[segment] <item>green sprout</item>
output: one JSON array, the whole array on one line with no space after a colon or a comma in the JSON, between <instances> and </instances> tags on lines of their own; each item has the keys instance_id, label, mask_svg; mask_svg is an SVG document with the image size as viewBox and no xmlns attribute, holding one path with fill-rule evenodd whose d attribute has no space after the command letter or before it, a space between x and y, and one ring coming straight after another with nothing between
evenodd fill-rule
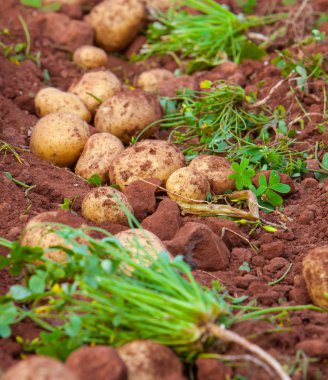
<instances>
[{"instance_id":1,"label":"green sprout","mask_svg":"<svg viewBox=\"0 0 328 380\"><path fill-rule=\"evenodd\" d=\"M242 158L240 164L233 162L231 166L234 172L233 174L229 175L229 179L231 179L235 180L236 189L239 190L243 190L244 188L248 188L252 183L251 179L255 176L255 170L250 167L249 166L249 160L246 158Z\"/></svg>"},{"instance_id":2,"label":"green sprout","mask_svg":"<svg viewBox=\"0 0 328 380\"><path fill-rule=\"evenodd\" d=\"M100 176L98 175L100 174L93 174L88 180L87 178L87 182L90 184L98 187L102 185L102 180Z\"/></svg>"},{"instance_id":3,"label":"green sprout","mask_svg":"<svg viewBox=\"0 0 328 380\"><path fill-rule=\"evenodd\" d=\"M284 14L258 17L254 16L245 17L233 14L225 7L212 0L181 0L178 8L172 8L166 13L159 13L155 15L155 22L149 26L147 33L147 43L141 48L141 55L135 56L134 59L147 58L153 55L171 55L179 62L178 56L184 59L188 59L188 72L217 65L229 58L238 63L245 58L258 59L265 55L264 51L247 38L246 33L250 28L272 23L285 17ZM190 14L180 8L184 6L192 8L199 14Z\"/></svg>"}]
</instances>

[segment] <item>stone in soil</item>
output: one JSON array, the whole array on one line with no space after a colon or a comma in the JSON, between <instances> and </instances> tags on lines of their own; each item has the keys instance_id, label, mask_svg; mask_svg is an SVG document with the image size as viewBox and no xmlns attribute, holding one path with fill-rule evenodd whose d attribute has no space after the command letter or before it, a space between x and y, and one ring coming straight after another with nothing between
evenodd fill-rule
<instances>
[{"instance_id":1,"label":"stone in soil","mask_svg":"<svg viewBox=\"0 0 328 380\"><path fill-rule=\"evenodd\" d=\"M225 380L231 377L232 373L232 369L226 366L221 362L215 359L199 358L195 360L197 375L196 380Z\"/></svg>"}]
</instances>

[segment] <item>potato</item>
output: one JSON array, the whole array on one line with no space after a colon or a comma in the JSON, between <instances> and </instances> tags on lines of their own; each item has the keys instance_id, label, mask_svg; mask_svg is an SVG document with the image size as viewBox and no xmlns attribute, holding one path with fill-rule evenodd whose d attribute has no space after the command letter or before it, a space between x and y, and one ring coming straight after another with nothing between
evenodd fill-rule
<instances>
[{"instance_id":1,"label":"potato","mask_svg":"<svg viewBox=\"0 0 328 380\"><path fill-rule=\"evenodd\" d=\"M112 162L109 169L110 183L119 185L122 190L129 184L139 179L156 178L160 180L165 184L169 176L176 170L184 166L185 164L185 159L182 153L172 144L166 141L160 140L143 140L125 149L121 154L116 156Z\"/></svg>"},{"instance_id":2,"label":"potato","mask_svg":"<svg viewBox=\"0 0 328 380\"><path fill-rule=\"evenodd\" d=\"M34 100L37 116L42 117L48 114L58 112L68 112L76 114L80 116L84 120L88 122L91 120L91 115L87 108L80 98L76 95L71 93L64 92L55 88L48 87L40 90L37 94Z\"/></svg>"},{"instance_id":3,"label":"potato","mask_svg":"<svg viewBox=\"0 0 328 380\"><path fill-rule=\"evenodd\" d=\"M147 8L153 9L157 11L166 11L175 4L178 3L178 0L144 0L146 4Z\"/></svg>"},{"instance_id":4,"label":"potato","mask_svg":"<svg viewBox=\"0 0 328 380\"><path fill-rule=\"evenodd\" d=\"M61 210L56 211L50 211L41 213L29 220L20 237L20 245L33 247L38 246L45 250L47 250L54 246L59 246L68 247L67 243L55 232L60 227L49 225L49 223L61 223L76 228L83 226L83 219L75 215ZM64 264L68 261L66 253L62 250L58 249L56 250L51 250L44 253L45 257L53 261ZM82 240L78 242L82 242Z\"/></svg>"},{"instance_id":5,"label":"potato","mask_svg":"<svg viewBox=\"0 0 328 380\"><path fill-rule=\"evenodd\" d=\"M210 192L210 184L206 176L188 167L184 167L177 170L171 174L166 183L166 188L168 191L168 195L172 200L181 202L192 203L192 200L205 200Z\"/></svg>"},{"instance_id":6,"label":"potato","mask_svg":"<svg viewBox=\"0 0 328 380\"><path fill-rule=\"evenodd\" d=\"M159 255L163 251L167 252L167 249L160 239L150 231L141 229L130 229L117 233L115 236L121 243L129 252L132 258L141 263L148 266L151 262L147 258L148 255L156 259Z\"/></svg>"},{"instance_id":7,"label":"potato","mask_svg":"<svg viewBox=\"0 0 328 380\"><path fill-rule=\"evenodd\" d=\"M182 366L177 356L167 347L158 343L148 340L136 340L119 347L117 350L120 356L125 363L128 369L128 379L135 380L165 380L170 379L181 380L185 379L182 373Z\"/></svg>"},{"instance_id":8,"label":"potato","mask_svg":"<svg viewBox=\"0 0 328 380\"><path fill-rule=\"evenodd\" d=\"M89 72L84 74L79 81L74 82L70 87L68 91L78 96L83 102L91 113L94 114L99 106L103 102L115 94L121 91L122 87L121 83L117 77L113 73L108 70L104 71Z\"/></svg>"},{"instance_id":9,"label":"potato","mask_svg":"<svg viewBox=\"0 0 328 380\"><path fill-rule=\"evenodd\" d=\"M87 219L97 223L103 223L108 222L126 225L128 225L128 219L122 208L122 203L132 214L133 212L132 206L129 203L125 195L119 191L109 186L102 186L91 190L84 198L82 204L82 215Z\"/></svg>"},{"instance_id":10,"label":"potato","mask_svg":"<svg viewBox=\"0 0 328 380\"><path fill-rule=\"evenodd\" d=\"M10 368L8 370L1 379L4 380L62 380L78 380L77 376L64 366L60 361L53 359L49 357L41 356L32 356L28 358L19 362Z\"/></svg>"},{"instance_id":11,"label":"potato","mask_svg":"<svg viewBox=\"0 0 328 380\"><path fill-rule=\"evenodd\" d=\"M153 69L146 71L144 71L138 78L137 82L137 86L148 92L158 92L160 87L160 84L163 82L174 78L174 74L168 70L159 68L155 69Z\"/></svg>"},{"instance_id":12,"label":"potato","mask_svg":"<svg viewBox=\"0 0 328 380\"><path fill-rule=\"evenodd\" d=\"M101 67L107 65L108 58L106 53L103 49L90 45L84 45L76 49L73 55L73 59L74 63L87 69L92 69Z\"/></svg>"},{"instance_id":13,"label":"potato","mask_svg":"<svg viewBox=\"0 0 328 380\"><path fill-rule=\"evenodd\" d=\"M228 178L230 174L233 174L229 161L222 157L206 155L201 155L193 159L190 163L188 167L199 172L206 176L210 183L211 191L217 195L222 194L227 191L235 189L235 181Z\"/></svg>"},{"instance_id":14,"label":"potato","mask_svg":"<svg viewBox=\"0 0 328 380\"><path fill-rule=\"evenodd\" d=\"M309 251L305 258L303 260L303 274L309 294L314 304L323 307L328 308L328 297L325 296L325 293L328 294L328 246L323 246L321 247L317 247Z\"/></svg>"},{"instance_id":15,"label":"potato","mask_svg":"<svg viewBox=\"0 0 328 380\"><path fill-rule=\"evenodd\" d=\"M143 22L146 17L145 7L140 0L106 0L95 6L90 13L85 19L88 24L94 29L95 35L95 40L97 44L109 52L115 52L120 51L127 47L134 39L143 26Z\"/></svg>"},{"instance_id":16,"label":"potato","mask_svg":"<svg viewBox=\"0 0 328 380\"><path fill-rule=\"evenodd\" d=\"M58 112L49 114L41 118L33 128L30 143L30 147L32 152L43 159L61 167L71 167L76 163L90 135L88 124L77 115L72 113L62 112Z\"/></svg>"},{"instance_id":17,"label":"potato","mask_svg":"<svg viewBox=\"0 0 328 380\"><path fill-rule=\"evenodd\" d=\"M131 137L136 136L145 128L149 125L162 117L162 113L160 104L157 98L141 90L135 90L131 91L124 91L113 96L104 102L99 108L95 117L95 128L102 131L111 133L119 138L124 144L128 144L131 140ZM141 135L145 138L151 136L158 127L158 123L147 130Z\"/></svg>"},{"instance_id":18,"label":"potato","mask_svg":"<svg viewBox=\"0 0 328 380\"><path fill-rule=\"evenodd\" d=\"M116 155L124 150L124 146L120 140L112 134L104 132L105 133L97 133L91 136L87 141L75 168L75 173L84 178L85 179L89 179L93 174L98 174L104 184L108 179L108 172L110 164Z\"/></svg>"}]
</instances>

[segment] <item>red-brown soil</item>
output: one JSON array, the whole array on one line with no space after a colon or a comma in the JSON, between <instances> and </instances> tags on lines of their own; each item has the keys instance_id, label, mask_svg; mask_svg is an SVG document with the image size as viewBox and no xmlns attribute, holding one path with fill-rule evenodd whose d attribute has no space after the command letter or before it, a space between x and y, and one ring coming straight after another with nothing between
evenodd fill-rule
<instances>
[{"instance_id":1,"label":"red-brown soil","mask_svg":"<svg viewBox=\"0 0 328 380\"><path fill-rule=\"evenodd\" d=\"M309 174L295 183L295 191L286 197L284 211L287 228L271 234L259 228L249 237L258 250L253 250L243 239L228 231L221 237L223 226L247 237L248 229L241 230L231 222L213 218L182 217L174 202L167 200L155 199L154 189L140 184L131 185L127 191L129 197L134 200L134 207L143 226L157 234L176 254L184 245L186 258L194 267L194 274L201 283L210 286L212 279L218 279L233 296L247 296L261 307L311 304L301 272L302 259L309 249L328 244L328 182L320 183ZM32 43L31 52L41 51L41 68L31 61L25 61L18 65L13 64L0 53L0 139L13 145L23 160L22 164L10 153L0 155L0 237L15 240L28 220L42 211L57 210L65 198L76 199L72 211L80 215L81 201L90 188L89 184L69 170L56 167L38 158L28 151L30 131L37 120L33 102L36 92L47 84L64 90L83 72L71 62L71 53L76 46L93 41L91 31L83 28L81 11L73 7L65 7L61 13L49 15L20 5L18 0L0 1L0 29L9 28L13 36L5 41L18 43L25 38L17 18L18 13L23 16L28 25ZM280 319L278 328L272 330L272 324L265 321L244 323L235 327L235 331L248 338L268 351L281 362L289 366L295 364L295 354L303 349L307 358L311 358L306 379L328 379L328 314L305 310L291 313ZM247 61L239 66L221 66L209 72L196 73L189 81L193 86L203 79L227 79L243 85L248 92L254 90L258 82L265 80L265 84L258 92L259 100L267 95L271 87L281 79L279 70L266 62ZM224 379L230 374L241 374L250 379L268 379L266 374L250 365L243 365L232 369L208 360L199 360L198 364L198 378L203 380ZM13 338L0 340L0 373L21 358L21 346L14 340L17 335L27 338L34 338L39 330L30 323L24 322L14 327ZM170 59L152 60L144 64L132 64L114 55L107 66L123 80L133 83L136 75L145 67L163 66L172 70L176 66ZM289 121L301 114L298 104L289 92L288 84L283 84L268 101L271 106L282 104L289 112ZM323 100L322 85L328 87L326 83L314 80L310 87L310 94L299 96L307 112L323 112ZM313 150L315 141L320 141L322 136L315 126L321 120L313 116L312 121L305 120L305 127L297 137ZM6 292L11 285L18 281L3 270L0 274L0 293ZM10 172L14 178L34 187L28 192L5 177L4 172ZM328 41L308 47L326 57L328 53ZM304 379L302 370L306 359L297 363L293 380ZM318 0L309 3L318 10L328 12L327 2ZM275 285L268 285L285 273L291 262L293 264L287 276ZM115 225L104 225L110 232L115 233L127 227ZM61 33L59 27L63 23L70 23L70 33ZM228 346L228 354L240 354L242 350ZM167 84L162 93L171 93L174 89L174 84ZM44 69L50 73L50 83L44 83ZM245 262L249 263L250 271L241 270L240 266ZM271 221L278 221L281 215L266 216ZM259 1L258 12L263 12L261 5L269 2ZM216 257L223 249L224 257ZM193 242L186 248L187 241ZM134 48L139 44L137 38Z\"/></svg>"}]
</instances>

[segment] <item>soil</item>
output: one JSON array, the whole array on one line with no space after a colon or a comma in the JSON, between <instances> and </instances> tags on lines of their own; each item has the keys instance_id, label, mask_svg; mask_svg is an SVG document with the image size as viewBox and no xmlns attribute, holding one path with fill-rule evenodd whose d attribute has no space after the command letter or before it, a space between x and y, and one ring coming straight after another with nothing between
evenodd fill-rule
<instances>
[{"instance_id":1,"label":"soil","mask_svg":"<svg viewBox=\"0 0 328 380\"><path fill-rule=\"evenodd\" d=\"M209 287L213 279L219 280L234 297L249 296L248 300L264 307L303 305L311 303L301 271L302 261L309 249L328 244L328 182L319 183L310 172L295 182L295 190L285 198L283 214L261 215L273 222L284 220L287 227L272 234L257 228L250 237L250 242L256 249L251 248L245 239L248 235L249 228L240 229L233 222L220 219L181 216L177 205L165 197L156 195L153 187L138 183L129 186L126 192L142 225L163 239L173 254L183 253L193 267L196 280ZM25 40L17 15L22 15L28 26L32 41L31 52L41 52L41 66L28 59L17 66L0 54L0 139L14 146L22 162L9 152L2 151L0 157L0 236L12 240L17 239L29 219L44 211L57 210L65 198L75 199L71 212L81 216L81 201L92 186L68 169L55 167L30 153L28 148L31 129L37 121L33 100L38 89L50 85L64 90L84 72L70 61L72 52L77 46L92 42L92 32L85 26L80 8L65 6L59 14L48 14L20 5L18 0L0 1L0 29L9 28L12 36L3 38L6 43L17 43ZM273 330L271 324L265 321L245 322L234 327L235 331L250 339L288 366L295 365L293 380L304 379L302 369L308 363L307 379L328 379L328 314L305 310L284 315L279 321L279 326ZM238 66L223 64L210 71L197 73L182 82L194 87L203 79L224 79L241 84L248 91L257 91L258 100L264 98L275 84L281 80L280 70L269 63L275 52L261 62L247 61ZM206 359L197 361L194 371L199 379L222 379L239 374L251 379L267 379L267 374L252 365L243 365L232 368ZM22 348L15 340L15 335L32 340L40 330L28 321L15 325L12 338L0 340L0 373L22 358ZM109 59L108 67L126 82L135 83L135 78L144 68L164 67L174 71L176 64L169 58L153 59L141 64L131 64L124 56L114 55ZM272 108L282 103L288 112L289 121L295 120L302 113L286 82L267 101ZM322 80L313 80L308 94L298 94L308 114L322 112L324 96L322 86L328 87ZM304 128L299 130L297 139L313 150L315 142L328 139L315 127L321 120L319 115L304 118ZM4 294L10 286L19 281L2 269L0 273L0 294ZM307 47L308 52L321 53L326 59L328 52L328 40ZM328 13L327 1L309 1L312 9ZM9 172L16 179L33 187L28 191L6 177L4 172ZM139 36L126 51L126 57L139 48L143 37ZM113 234L127 228L119 225L100 225ZM161 93L168 95L175 91L176 83L166 83ZM225 349L225 353L232 355L242 353L240 349L232 346ZM258 1L257 13L261 14L265 9L261 6L272 2ZM291 269L283 279L275 284L269 284L283 276L291 264ZM291 43L290 38L279 42L284 47ZM60 27L64 23L69 33L62 33ZM229 1L235 11L237 2ZM256 86L262 80L264 84L259 90ZM307 22L312 18L305 12Z\"/></svg>"}]
</instances>

